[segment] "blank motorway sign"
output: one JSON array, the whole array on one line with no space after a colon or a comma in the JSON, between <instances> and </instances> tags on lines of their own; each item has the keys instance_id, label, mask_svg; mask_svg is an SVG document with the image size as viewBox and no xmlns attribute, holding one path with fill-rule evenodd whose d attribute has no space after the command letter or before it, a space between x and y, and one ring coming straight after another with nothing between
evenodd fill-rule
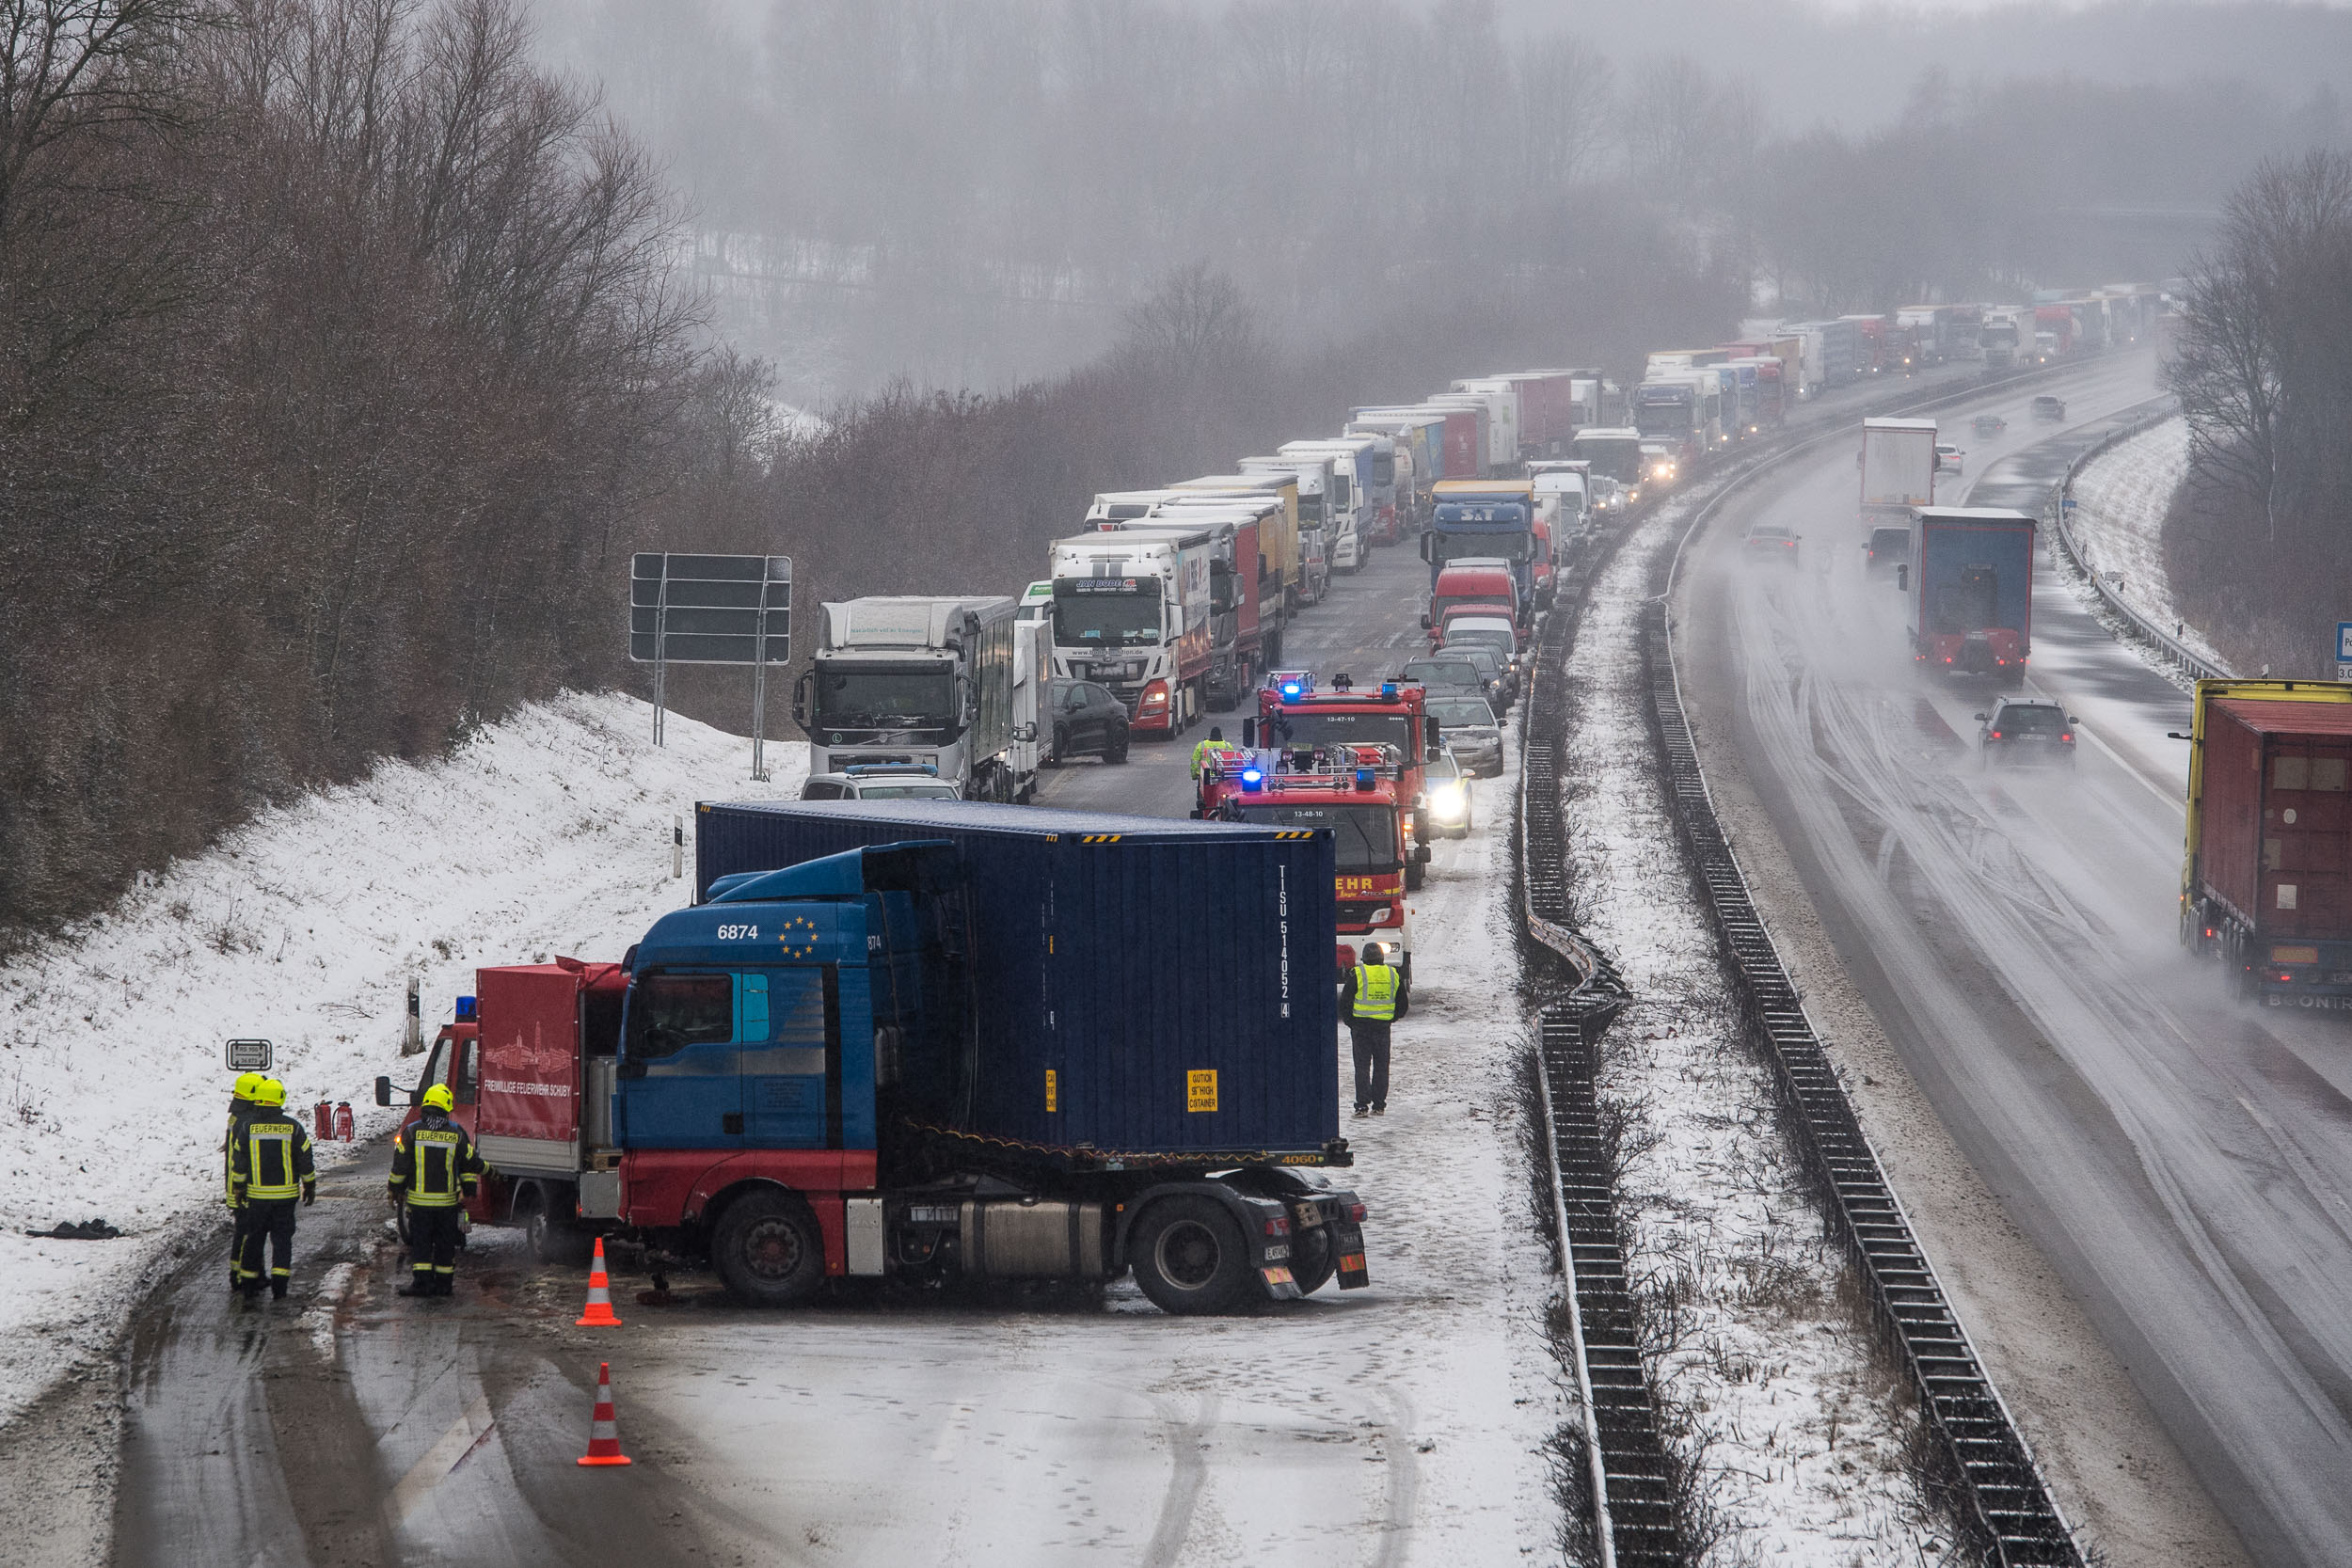
<instances>
[{"instance_id":1,"label":"blank motorway sign","mask_svg":"<svg viewBox=\"0 0 2352 1568\"><path fill-rule=\"evenodd\" d=\"M632 661L741 665L789 661L791 560L781 556L646 553L634 555L630 589L629 657Z\"/></svg>"}]
</instances>

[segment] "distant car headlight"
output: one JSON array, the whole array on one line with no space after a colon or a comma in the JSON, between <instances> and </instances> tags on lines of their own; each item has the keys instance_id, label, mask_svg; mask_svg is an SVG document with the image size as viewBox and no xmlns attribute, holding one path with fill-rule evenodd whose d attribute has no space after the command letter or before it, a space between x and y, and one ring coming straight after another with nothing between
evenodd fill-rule
<instances>
[{"instance_id":1,"label":"distant car headlight","mask_svg":"<svg viewBox=\"0 0 2352 1568\"><path fill-rule=\"evenodd\" d=\"M1438 822L1449 825L1459 823L1466 818L1468 808L1467 789L1456 780L1441 785L1432 794L1430 807L1432 816Z\"/></svg>"}]
</instances>

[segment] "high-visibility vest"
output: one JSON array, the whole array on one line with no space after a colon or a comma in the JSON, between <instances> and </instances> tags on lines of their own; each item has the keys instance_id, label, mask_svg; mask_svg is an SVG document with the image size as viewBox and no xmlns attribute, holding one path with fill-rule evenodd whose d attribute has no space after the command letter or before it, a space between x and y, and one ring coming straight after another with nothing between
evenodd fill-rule
<instances>
[{"instance_id":1,"label":"high-visibility vest","mask_svg":"<svg viewBox=\"0 0 2352 1568\"><path fill-rule=\"evenodd\" d=\"M1394 1022L1400 977L1396 970L1385 964L1368 966L1359 964L1354 972L1355 994L1353 1006L1355 1018L1367 1021Z\"/></svg>"},{"instance_id":2,"label":"high-visibility vest","mask_svg":"<svg viewBox=\"0 0 2352 1568\"><path fill-rule=\"evenodd\" d=\"M232 1150L230 1180L231 1200L264 1201L296 1197L314 1179L310 1137L298 1122L263 1107L244 1123Z\"/></svg>"},{"instance_id":3,"label":"high-visibility vest","mask_svg":"<svg viewBox=\"0 0 2352 1568\"><path fill-rule=\"evenodd\" d=\"M1232 743L1218 739L1204 739L1195 745L1191 758L1191 775L1196 779L1200 777L1205 760L1212 752L1222 752L1233 749Z\"/></svg>"},{"instance_id":4,"label":"high-visibility vest","mask_svg":"<svg viewBox=\"0 0 2352 1568\"><path fill-rule=\"evenodd\" d=\"M398 1135L389 1186L404 1193L405 1202L416 1207L454 1207L462 1196L473 1194L483 1165L463 1128L451 1121L437 1129L421 1122Z\"/></svg>"}]
</instances>

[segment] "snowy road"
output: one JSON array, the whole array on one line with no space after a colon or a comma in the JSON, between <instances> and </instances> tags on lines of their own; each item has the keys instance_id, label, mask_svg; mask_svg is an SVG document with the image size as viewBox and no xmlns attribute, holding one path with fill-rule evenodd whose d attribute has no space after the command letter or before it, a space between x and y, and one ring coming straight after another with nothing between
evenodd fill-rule
<instances>
[{"instance_id":1,"label":"snowy road","mask_svg":"<svg viewBox=\"0 0 2352 1568\"><path fill-rule=\"evenodd\" d=\"M1349 1180L1368 1201L1372 1287L1228 1320L1168 1319L1124 1281L1098 1294L1029 1291L950 1298L913 1291L846 1292L811 1310L769 1314L728 1307L707 1277L685 1276L675 1306L635 1306L640 1278L615 1274L624 1330L574 1330L583 1275L532 1264L510 1233L477 1230L453 1307L420 1310L391 1295L397 1254L380 1240L379 1160L367 1161L304 1221L295 1301L246 1316L227 1307L216 1252L193 1260L138 1319L113 1560L125 1564L719 1562L1132 1563L1500 1561L1549 1551L1558 1527L1545 1441L1565 1417L1558 1370L1537 1330L1551 1286L1505 1103L1519 1018L1502 883L1514 774L1477 784L1475 835L1440 845L1418 911L1415 1007L1399 1028L1389 1116L1342 1124L1359 1155ZM1417 631L1422 562L1391 548L1304 617L1290 652L1320 669L1386 674ZM1051 775L1042 803L1184 815L1189 736L1181 746L1138 744L1128 766L1078 765ZM612 1361L628 1471L579 1470L597 1360Z\"/></svg>"},{"instance_id":2,"label":"snowy road","mask_svg":"<svg viewBox=\"0 0 2352 1568\"><path fill-rule=\"evenodd\" d=\"M2028 691L2056 697L2083 721L2076 769L1984 773L1974 757L1975 721L1991 692L1914 673L1900 642L1901 600L1889 578L1866 575L1855 544L1851 449L1834 442L1729 506L1696 548L1677 602L1683 671L1701 721L1727 740L1793 859L1841 960L1945 1123L2015 1218L2052 1259L2260 1562L2315 1565L2352 1559L2352 1497L2341 1484L2352 1453L2352 1211L2342 1174L2352 1163L2352 1043L2344 1022L2233 1005L2211 967L2185 962L2174 938L2185 748L2164 732L2186 728L2187 699L2115 643L2042 559ZM2005 437L1972 445L1971 461L2016 453L1974 482L1971 502L2038 509L2042 491L2097 428L2048 446L2016 393L1986 402L2010 420ZM2074 420L2101 420L2153 395L2143 358L2091 368L2062 386ZM1743 526L1769 518L1804 532L1803 566L1758 572L1740 558ZM1948 426L1979 410L1972 404L1939 416Z\"/></svg>"}]
</instances>

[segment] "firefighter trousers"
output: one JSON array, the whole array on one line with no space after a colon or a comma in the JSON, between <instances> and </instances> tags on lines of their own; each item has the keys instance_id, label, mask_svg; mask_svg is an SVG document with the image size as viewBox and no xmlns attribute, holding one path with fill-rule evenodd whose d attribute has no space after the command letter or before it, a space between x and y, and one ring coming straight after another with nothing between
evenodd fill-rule
<instances>
[{"instance_id":1,"label":"firefighter trousers","mask_svg":"<svg viewBox=\"0 0 2352 1568\"><path fill-rule=\"evenodd\" d=\"M292 1253L299 1198L246 1199L238 1210L232 1253L232 1277L246 1293L257 1293L265 1280L278 1297L286 1294L290 1283ZM264 1243L269 1249L269 1268L263 1269Z\"/></svg>"},{"instance_id":2,"label":"firefighter trousers","mask_svg":"<svg viewBox=\"0 0 2352 1568\"><path fill-rule=\"evenodd\" d=\"M415 1287L433 1286L437 1293L446 1293L453 1288L454 1260L461 1235L458 1206L427 1206L411 1202L406 1209L409 1259Z\"/></svg>"},{"instance_id":3,"label":"firefighter trousers","mask_svg":"<svg viewBox=\"0 0 2352 1568\"><path fill-rule=\"evenodd\" d=\"M1391 1025L1387 1021L1354 1019L1348 1021L1355 1072L1355 1104L1359 1110L1368 1106L1384 1110L1388 1090L1391 1055Z\"/></svg>"}]
</instances>

